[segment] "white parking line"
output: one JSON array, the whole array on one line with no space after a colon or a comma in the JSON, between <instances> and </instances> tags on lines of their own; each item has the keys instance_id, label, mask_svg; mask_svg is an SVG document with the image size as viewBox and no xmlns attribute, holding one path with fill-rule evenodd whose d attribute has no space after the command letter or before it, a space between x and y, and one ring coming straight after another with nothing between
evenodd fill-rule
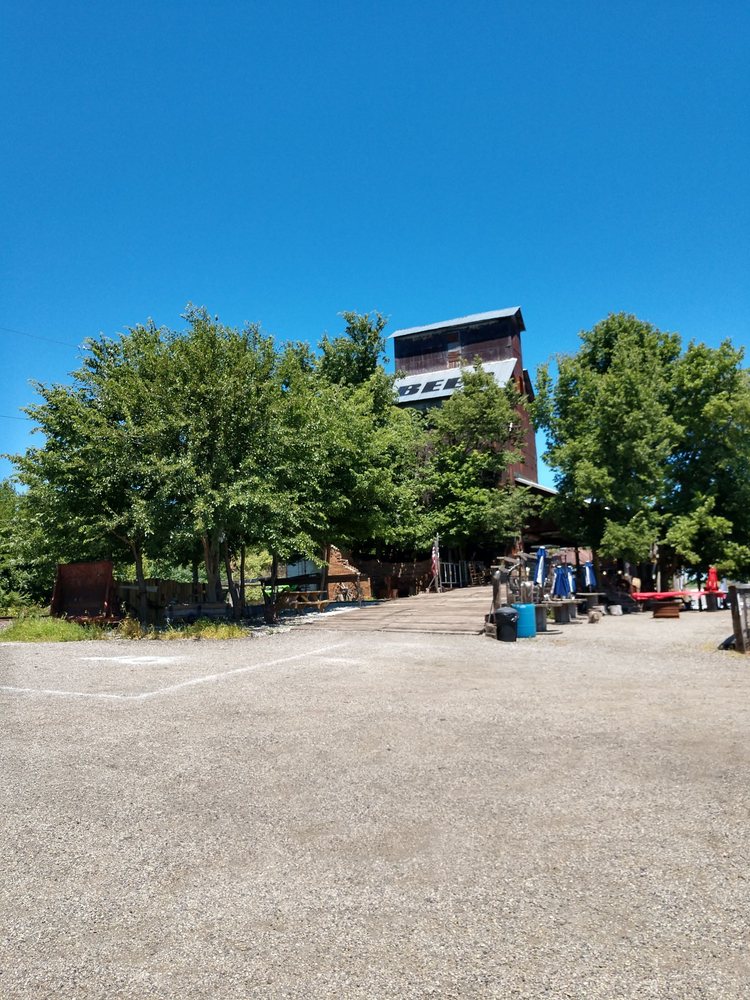
<instances>
[{"instance_id":1,"label":"white parking line","mask_svg":"<svg viewBox=\"0 0 750 1000\"><path fill-rule=\"evenodd\" d=\"M180 661L185 658L178 656L142 656L138 657L118 656L93 656L91 657L78 657L83 661L91 661L119 663L129 665L166 665Z\"/></svg>"},{"instance_id":2,"label":"white parking line","mask_svg":"<svg viewBox=\"0 0 750 1000\"><path fill-rule=\"evenodd\" d=\"M35 695L40 695L61 696L75 698L109 699L116 700L136 700L144 696L141 695L128 695L113 693L95 693L50 689L43 689L27 688L2 685L0 691L5 691L11 693Z\"/></svg>"},{"instance_id":3,"label":"white parking line","mask_svg":"<svg viewBox=\"0 0 750 1000\"><path fill-rule=\"evenodd\" d=\"M20 694L32 694L78 698L127 701L142 701L185 688L223 679L224 678L252 672L265 667L270 667L296 660L324 655L329 650L337 649L350 644L346 642L337 642L309 651L222 672L194 678L151 691L133 694L82 692L53 689L39 689L0 685L0 690Z\"/></svg>"}]
</instances>

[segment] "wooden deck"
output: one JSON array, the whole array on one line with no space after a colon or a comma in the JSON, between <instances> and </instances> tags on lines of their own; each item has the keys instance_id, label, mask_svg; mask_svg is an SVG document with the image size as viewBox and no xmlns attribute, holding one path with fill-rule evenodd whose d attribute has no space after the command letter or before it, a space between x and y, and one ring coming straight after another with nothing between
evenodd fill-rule
<instances>
[{"instance_id":1,"label":"wooden deck","mask_svg":"<svg viewBox=\"0 0 750 1000\"><path fill-rule=\"evenodd\" d=\"M310 616L301 628L323 628L338 631L380 631L459 634L482 634L484 624L484 617L490 610L492 598L492 587L482 587L458 589L441 594L429 593L407 598L397 599L339 614L326 614Z\"/></svg>"}]
</instances>

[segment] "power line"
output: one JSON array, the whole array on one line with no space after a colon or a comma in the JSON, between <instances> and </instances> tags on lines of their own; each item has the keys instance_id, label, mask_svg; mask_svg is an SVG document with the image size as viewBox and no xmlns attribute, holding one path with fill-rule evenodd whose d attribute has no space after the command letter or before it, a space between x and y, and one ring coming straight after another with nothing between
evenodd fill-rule
<instances>
[{"instance_id":1,"label":"power line","mask_svg":"<svg viewBox=\"0 0 750 1000\"><path fill-rule=\"evenodd\" d=\"M78 349L79 345L73 345L67 342L63 342L55 339L29 333L12 328L0 325L0 330L33 339L57 344L68 347L74 347Z\"/></svg>"},{"instance_id":2,"label":"power line","mask_svg":"<svg viewBox=\"0 0 750 1000\"><path fill-rule=\"evenodd\" d=\"M25 416L15 416L0 414L0 418L5 419L27 420L32 418Z\"/></svg>"}]
</instances>

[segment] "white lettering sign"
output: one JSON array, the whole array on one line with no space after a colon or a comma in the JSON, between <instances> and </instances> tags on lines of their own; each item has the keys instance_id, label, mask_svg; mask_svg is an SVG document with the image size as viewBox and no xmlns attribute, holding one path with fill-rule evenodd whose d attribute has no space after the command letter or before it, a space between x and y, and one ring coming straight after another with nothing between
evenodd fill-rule
<instances>
[{"instance_id":1,"label":"white lettering sign","mask_svg":"<svg viewBox=\"0 0 750 1000\"><path fill-rule=\"evenodd\" d=\"M394 387L398 397L398 401L407 404L450 397L457 390L461 388L462 380L460 375L454 368L440 371L434 371L412 375L396 380ZM511 377L516 364L516 359L512 358L503 361L485 363L482 367L493 375L499 385L505 385Z\"/></svg>"}]
</instances>

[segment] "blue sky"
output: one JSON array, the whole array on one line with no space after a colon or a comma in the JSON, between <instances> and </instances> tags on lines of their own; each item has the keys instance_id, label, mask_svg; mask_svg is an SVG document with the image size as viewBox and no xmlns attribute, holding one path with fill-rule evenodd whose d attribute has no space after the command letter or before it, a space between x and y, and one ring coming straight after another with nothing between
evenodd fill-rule
<instances>
[{"instance_id":1,"label":"blue sky","mask_svg":"<svg viewBox=\"0 0 750 1000\"><path fill-rule=\"evenodd\" d=\"M176 328L188 300L206 306L230 325L256 320L277 337L311 340L340 329L339 311L378 309L389 316L392 329L520 304L525 318L524 361L531 371L555 351L575 351L578 333L613 311L626 310L687 338L748 345L750 197L748 192L750 11L741 2L399 3L136 3L107 5L6 0L0 13L0 96L4 139L0 149L0 451L18 451L30 443L27 420L8 419L34 398L28 380L61 381L76 364L78 343L101 332L112 334L147 318Z\"/></svg>"}]
</instances>

